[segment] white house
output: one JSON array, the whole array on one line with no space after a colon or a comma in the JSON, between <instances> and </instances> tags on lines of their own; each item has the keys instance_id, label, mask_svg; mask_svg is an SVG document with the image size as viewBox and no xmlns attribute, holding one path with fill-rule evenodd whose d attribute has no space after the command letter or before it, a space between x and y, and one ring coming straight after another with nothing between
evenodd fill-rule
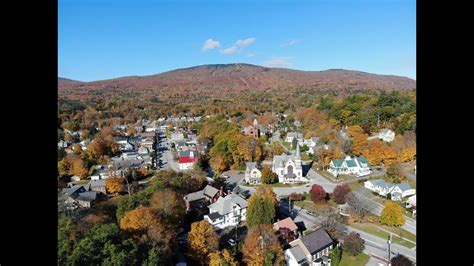
<instances>
[{"instance_id":1,"label":"white house","mask_svg":"<svg viewBox=\"0 0 474 266\"><path fill-rule=\"evenodd\" d=\"M73 176L69 179L72 181L79 181L81 178L78 176Z\"/></svg>"},{"instance_id":2,"label":"white house","mask_svg":"<svg viewBox=\"0 0 474 266\"><path fill-rule=\"evenodd\" d=\"M401 184L397 184L393 185L390 191L392 200L400 201L402 198L407 197L414 195L415 195L416 191L415 189L411 188L412 187L408 184L410 183L399 183Z\"/></svg>"},{"instance_id":3,"label":"white house","mask_svg":"<svg viewBox=\"0 0 474 266\"><path fill-rule=\"evenodd\" d=\"M362 156L354 158L348 156L343 160L332 160L330 163L330 167L328 171L330 173L334 176L336 176L339 174L352 174L358 177L365 176L371 174L370 165L368 161Z\"/></svg>"},{"instance_id":4,"label":"white house","mask_svg":"<svg viewBox=\"0 0 474 266\"><path fill-rule=\"evenodd\" d=\"M289 142L290 144L292 142L294 138L296 138L298 142L303 142L303 137L302 133L292 132L288 132L285 139L285 142Z\"/></svg>"},{"instance_id":5,"label":"white house","mask_svg":"<svg viewBox=\"0 0 474 266\"><path fill-rule=\"evenodd\" d=\"M245 180L247 183L254 184L260 184L262 175L261 170L262 169L260 165L256 162L247 162L246 165L245 176Z\"/></svg>"},{"instance_id":6,"label":"white house","mask_svg":"<svg viewBox=\"0 0 474 266\"><path fill-rule=\"evenodd\" d=\"M393 184L385 182L385 180L381 179L378 179L374 180L369 180L364 182L364 187L372 191L377 193L382 196L386 196L390 191L393 185Z\"/></svg>"},{"instance_id":7,"label":"white house","mask_svg":"<svg viewBox=\"0 0 474 266\"><path fill-rule=\"evenodd\" d=\"M414 196L409 197L406 202L406 208L411 208L416 207L416 195L412 195Z\"/></svg>"},{"instance_id":8,"label":"white house","mask_svg":"<svg viewBox=\"0 0 474 266\"><path fill-rule=\"evenodd\" d=\"M67 148L68 145L66 141L62 140L61 139L58 143L58 148Z\"/></svg>"},{"instance_id":9,"label":"white house","mask_svg":"<svg viewBox=\"0 0 474 266\"><path fill-rule=\"evenodd\" d=\"M304 182L309 181L303 177L303 172L302 163L300 155L300 151L299 144L297 144L296 153L295 155L291 154L291 155L284 154L273 157L272 171L278 175L279 181L281 183L287 183Z\"/></svg>"},{"instance_id":10,"label":"white house","mask_svg":"<svg viewBox=\"0 0 474 266\"><path fill-rule=\"evenodd\" d=\"M407 183L394 184L386 182L382 179L377 179L375 180L369 180L364 183L364 187L374 192L379 194L381 196L386 197L390 192L391 200L399 201L403 198L415 195L416 190L411 188L411 186Z\"/></svg>"},{"instance_id":11,"label":"white house","mask_svg":"<svg viewBox=\"0 0 474 266\"><path fill-rule=\"evenodd\" d=\"M378 138L386 142L390 142L394 140L395 136L395 132L389 129L382 129L377 133L372 136L368 137L368 141L369 140L373 139Z\"/></svg>"},{"instance_id":12,"label":"white house","mask_svg":"<svg viewBox=\"0 0 474 266\"><path fill-rule=\"evenodd\" d=\"M204 216L204 220L205 219L217 229L223 229L227 227L237 225L241 221L246 221L247 204L246 200L239 196L235 194L231 193L224 197L220 197L216 202L208 206L209 214Z\"/></svg>"},{"instance_id":13,"label":"white house","mask_svg":"<svg viewBox=\"0 0 474 266\"><path fill-rule=\"evenodd\" d=\"M312 137L308 139L304 139L304 140L303 144L308 146L309 147L315 147L317 144L319 140L319 137Z\"/></svg>"},{"instance_id":14,"label":"white house","mask_svg":"<svg viewBox=\"0 0 474 266\"><path fill-rule=\"evenodd\" d=\"M286 265L291 266L307 265L316 266L331 266L330 251L337 245L325 230L320 226L316 231L304 236L289 243L290 247L284 251Z\"/></svg>"},{"instance_id":15,"label":"white house","mask_svg":"<svg viewBox=\"0 0 474 266\"><path fill-rule=\"evenodd\" d=\"M180 152L180 156L178 158L179 170L189 170L193 168L195 163L198 161L198 156L196 156L195 151L194 151L188 150L190 151L184 151Z\"/></svg>"}]
</instances>

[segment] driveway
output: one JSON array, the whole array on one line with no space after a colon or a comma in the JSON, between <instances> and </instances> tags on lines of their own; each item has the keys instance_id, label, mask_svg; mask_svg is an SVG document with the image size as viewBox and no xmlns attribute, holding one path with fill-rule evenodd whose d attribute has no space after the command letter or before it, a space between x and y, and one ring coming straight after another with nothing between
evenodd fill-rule
<instances>
[{"instance_id":1,"label":"driveway","mask_svg":"<svg viewBox=\"0 0 474 266\"><path fill-rule=\"evenodd\" d=\"M225 182L228 186L228 188L232 190L241 185L244 180L245 176L244 172L232 170L230 170L222 173L222 175L228 175L229 177ZM240 187L243 189L244 189L244 187Z\"/></svg>"}]
</instances>

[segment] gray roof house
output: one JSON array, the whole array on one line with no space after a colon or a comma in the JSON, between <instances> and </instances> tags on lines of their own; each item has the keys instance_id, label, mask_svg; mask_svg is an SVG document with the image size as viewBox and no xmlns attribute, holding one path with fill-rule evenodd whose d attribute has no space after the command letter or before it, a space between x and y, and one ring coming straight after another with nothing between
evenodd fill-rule
<instances>
[{"instance_id":1,"label":"gray roof house","mask_svg":"<svg viewBox=\"0 0 474 266\"><path fill-rule=\"evenodd\" d=\"M205 185L207 186L202 190L201 190L185 195L183 199L184 199L186 207L187 210L191 209L192 205L197 206L195 205L200 205L205 201L210 203L214 203L218 198L219 196L223 195L223 192L209 185Z\"/></svg>"},{"instance_id":2,"label":"gray roof house","mask_svg":"<svg viewBox=\"0 0 474 266\"><path fill-rule=\"evenodd\" d=\"M321 226L313 232L307 235L293 241L289 243L291 247L285 251L285 257L287 265L330 265L329 251L337 244Z\"/></svg>"},{"instance_id":3,"label":"gray roof house","mask_svg":"<svg viewBox=\"0 0 474 266\"><path fill-rule=\"evenodd\" d=\"M256 162L246 162L245 179L246 182L254 184L260 184L261 182L261 172L262 168L260 164Z\"/></svg>"},{"instance_id":4,"label":"gray roof house","mask_svg":"<svg viewBox=\"0 0 474 266\"><path fill-rule=\"evenodd\" d=\"M216 202L208 206L209 210L209 214L204 216L204 219L211 223L214 227L218 229L222 229L230 226L234 226L246 219L246 214L247 204L246 200L239 196L235 194L231 193L224 197L220 197Z\"/></svg>"}]
</instances>

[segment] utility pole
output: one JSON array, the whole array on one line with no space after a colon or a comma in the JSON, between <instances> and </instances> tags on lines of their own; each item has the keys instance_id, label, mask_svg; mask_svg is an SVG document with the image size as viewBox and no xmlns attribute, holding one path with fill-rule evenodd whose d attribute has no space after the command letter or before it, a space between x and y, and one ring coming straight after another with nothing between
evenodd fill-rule
<instances>
[{"instance_id":1,"label":"utility pole","mask_svg":"<svg viewBox=\"0 0 474 266\"><path fill-rule=\"evenodd\" d=\"M290 217L292 217L291 206L291 197L290 196L288 197L289 203L289 213Z\"/></svg>"},{"instance_id":2,"label":"utility pole","mask_svg":"<svg viewBox=\"0 0 474 266\"><path fill-rule=\"evenodd\" d=\"M389 234L387 242L388 246L388 258L389 264L390 266L390 261L391 253L390 249L391 239L391 235L392 235L390 232L390 236Z\"/></svg>"}]
</instances>

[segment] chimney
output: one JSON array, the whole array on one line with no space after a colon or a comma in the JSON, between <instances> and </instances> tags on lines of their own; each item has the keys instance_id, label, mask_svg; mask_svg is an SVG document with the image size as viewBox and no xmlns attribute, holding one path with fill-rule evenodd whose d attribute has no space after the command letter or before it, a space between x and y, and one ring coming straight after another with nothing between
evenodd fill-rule
<instances>
[{"instance_id":1,"label":"chimney","mask_svg":"<svg viewBox=\"0 0 474 266\"><path fill-rule=\"evenodd\" d=\"M222 185L220 188L220 196L223 197L224 197L224 190Z\"/></svg>"}]
</instances>

